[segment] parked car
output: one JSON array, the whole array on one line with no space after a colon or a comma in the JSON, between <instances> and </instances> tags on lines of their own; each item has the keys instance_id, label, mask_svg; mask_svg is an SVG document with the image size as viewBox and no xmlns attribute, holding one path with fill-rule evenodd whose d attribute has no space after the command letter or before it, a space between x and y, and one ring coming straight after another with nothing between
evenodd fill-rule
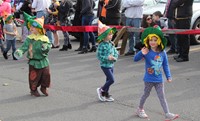
<instances>
[{"instance_id":1,"label":"parked car","mask_svg":"<svg viewBox=\"0 0 200 121\"><path fill-rule=\"evenodd\" d=\"M156 11L161 11L161 13L164 13L165 8L167 1L168 0L145 0L146 3L145 4L148 4L146 5L144 7L144 12L142 13L147 14L152 14ZM192 16L190 29L200 29L200 6L199 8L200 4L200 0L194 0L193 7L193 16ZM200 44L200 35L191 35L191 44ZM151 3L153 5L147 5L149 4L147 3Z\"/></svg>"}]
</instances>

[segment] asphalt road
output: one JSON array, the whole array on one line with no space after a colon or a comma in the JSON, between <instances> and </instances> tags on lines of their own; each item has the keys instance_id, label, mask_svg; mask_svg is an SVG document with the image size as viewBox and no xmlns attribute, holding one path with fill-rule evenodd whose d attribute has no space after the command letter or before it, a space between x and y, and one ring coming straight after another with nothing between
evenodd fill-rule
<instances>
[{"instance_id":1,"label":"asphalt road","mask_svg":"<svg viewBox=\"0 0 200 121\"><path fill-rule=\"evenodd\" d=\"M5 121L144 121L145 119L138 118L135 114L136 109L137 109L140 97L143 91L143 81L142 81L144 70L144 64L142 61L137 63L133 62L131 56L120 56L118 61L115 65L115 76L116 82L110 87L110 92L115 100L114 102L109 102L103 103L98 100L96 92L96 88L104 84L105 77L99 66L99 64L94 53L90 53L81 55L74 51L78 46L78 41L72 41L73 50L61 52L56 49L51 49L49 56L52 81L48 97L40 96L42 97L36 97L30 96L28 84L28 69L27 60L25 57L21 60L15 61L10 57L7 61L0 54L0 120ZM168 56L173 79L173 83L165 83L166 96L169 106L171 112L180 114L180 118L176 121L200 121L200 114L199 116L200 108L200 62L200 45L195 46L191 46L190 58L189 62L178 63L173 60L172 55ZM153 88L152 92L145 105L146 112L149 116L151 121L164 121L164 115L155 91ZM21 42L16 45L20 46Z\"/></svg>"}]
</instances>

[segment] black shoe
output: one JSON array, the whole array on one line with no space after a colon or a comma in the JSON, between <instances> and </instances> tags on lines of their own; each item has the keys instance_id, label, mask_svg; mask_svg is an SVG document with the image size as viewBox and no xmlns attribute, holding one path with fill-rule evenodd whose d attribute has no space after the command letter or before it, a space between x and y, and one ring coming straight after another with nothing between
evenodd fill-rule
<instances>
[{"instance_id":1,"label":"black shoe","mask_svg":"<svg viewBox=\"0 0 200 121\"><path fill-rule=\"evenodd\" d=\"M90 50L90 45L88 43L87 49Z\"/></svg>"},{"instance_id":2,"label":"black shoe","mask_svg":"<svg viewBox=\"0 0 200 121\"><path fill-rule=\"evenodd\" d=\"M96 46L94 46L88 51L91 52L96 52L96 48L97 50Z\"/></svg>"},{"instance_id":3,"label":"black shoe","mask_svg":"<svg viewBox=\"0 0 200 121\"><path fill-rule=\"evenodd\" d=\"M171 50L171 49L167 51L167 54L176 54L176 51L175 50Z\"/></svg>"},{"instance_id":4,"label":"black shoe","mask_svg":"<svg viewBox=\"0 0 200 121\"><path fill-rule=\"evenodd\" d=\"M74 51L81 51L82 49L80 46L79 48Z\"/></svg>"},{"instance_id":5,"label":"black shoe","mask_svg":"<svg viewBox=\"0 0 200 121\"><path fill-rule=\"evenodd\" d=\"M12 53L13 59L13 60L17 60L19 59L15 58L14 53Z\"/></svg>"},{"instance_id":6,"label":"black shoe","mask_svg":"<svg viewBox=\"0 0 200 121\"><path fill-rule=\"evenodd\" d=\"M4 52L3 55L5 59L9 59L8 58L7 52Z\"/></svg>"},{"instance_id":7,"label":"black shoe","mask_svg":"<svg viewBox=\"0 0 200 121\"><path fill-rule=\"evenodd\" d=\"M175 59L177 62L185 62L190 60L187 58L180 58L182 57Z\"/></svg>"},{"instance_id":8,"label":"black shoe","mask_svg":"<svg viewBox=\"0 0 200 121\"><path fill-rule=\"evenodd\" d=\"M172 57L175 59L175 60L181 57L179 56L181 55L176 55Z\"/></svg>"},{"instance_id":9,"label":"black shoe","mask_svg":"<svg viewBox=\"0 0 200 121\"><path fill-rule=\"evenodd\" d=\"M68 50L68 46L64 45L63 46L60 50L59 48L59 51L67 51Z\"/></svg>"},{"instance_id":10,"label":"black shoe","mask_svg":"<svg viewBox=\"0 0 200 121\"><path fill-rule=\"evenodd\" d=\"M88 49L84 48L77 54L84 54L88 52Z\"/></svg>"},{"instance_id":11,"label":"black shoe","mask_svg":"<svg viewBox=\"0 0 200 121\"><path fill-rule=\"evenodd\" d=\"M72 45L70 44L69 43L67 47L69 48L67 49L72 49Z\"/></svg>"},{"instance_id":12,"label":"black shoe","mask_svg":"<svg viewBox=\"0 0 200 121\"><path fill-rule=\"evenodd\" d=\"M52 49L57 48L61 47L60 46L60 45L55 46L53 45L52 44Z\"/></svg>"},{"instance_id":13,"label":"black shoe","mask_svg":"<svg viewBox=\"0 0 200 121\"><path fill-rule=\"evenodd\" d=\"M125 56L134 55L135 54L134 50L133 52L129 52L125 53Z\"/></svg>"}]
</instances>

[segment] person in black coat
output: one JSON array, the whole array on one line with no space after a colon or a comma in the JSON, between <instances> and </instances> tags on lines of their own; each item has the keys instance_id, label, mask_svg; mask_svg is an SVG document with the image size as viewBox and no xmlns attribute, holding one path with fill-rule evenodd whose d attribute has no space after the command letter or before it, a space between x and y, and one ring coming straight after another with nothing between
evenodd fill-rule
<instances>
[{"instance_id":1,"label":"person in black coat","mask_svg":"<svg viewBox=\"0 0 200 121\"><path fill-rule=\"evenodd\" d=\"M91 25L94 18L93 7L94 9L94 1L92 0L82 0L81 9L80 13L82 26L89 26ZM77 53L80 54L84 54L88 52L92 52L96 52L96 44L95 37L93 32L83 32L83 36L84 40L83 43L83 47L81 51L82 52ZM88 48L89 40L92 44L92 48L88 51Z\"/></svg>"},{"instance_id":2,"label":"person in black coat","mask_svg":"<svg viewBox=\"0 0 200 121\"><path fill-rule=\"evenodd\" d=\"M82 6L81 8L82 4L82 0L77 0L75 7L75 14L74 18L72 22L73 26L81 26L81 15L80 14L81 10ZM78 48L79 49L74 50L77 51L81 51L83 46L83 32L75 32L77 33L72 33L72 36L73 34L76 38L77 36L77 38L80 42L80 44Z\"/></svg>"},{"instance_id":3,"label":"person in black coat","mask_svg":"<svg viewBox=\"0 0 200 121\"><path fill-rule=\"evenodd\" d=\"M193 1L195 0L173 0L172 2L172 6L174 14L173 13L176 23L176 28L179 29L190 29L191 19L191 18L193 14ZM182 62L189 61L189 55L190 43L190 39L189 35L183 34L185 35L177 35L177 42L179 49L178 47L178 51L179 55L174 57L174 59L178 62Z\"/></svg>"},{"instance_id":4,"label":"person in black coat","mask_svg":"<svg viewBox=\"0 0 200 121\"><path fill-rule=\"evenodd\" d=\"M108 25L120 25L121 21L121 15L120 11L121 7L121 0L108 0L108 2L107 4L106 2L107 0L99 0L98 11L97 16L98 16L100 21L105 24ZM102 15L102 11L105 7L106 11L106 15Z\"/></svg>"}]
</instances>

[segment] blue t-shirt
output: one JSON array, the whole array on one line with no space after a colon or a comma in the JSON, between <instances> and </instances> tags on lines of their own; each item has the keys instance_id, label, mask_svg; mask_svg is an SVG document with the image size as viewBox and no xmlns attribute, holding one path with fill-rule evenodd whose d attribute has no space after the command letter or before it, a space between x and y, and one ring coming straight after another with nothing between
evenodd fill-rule
<instances>
[{"instance_id":1,"label":"blue t-shirt","mask_svg":"<svg viewBox=\"0 0 200 121\"><path fill-rule=\"evenodd\" d=\"M147 82L163 82L162 72L162 68L163 68L165 75L167 79L171 79L171 75L168 63L168 60L167 55L165 50L161 52L154 52L154 51L150 49L148 53L145 55L144 56L140 50L134 57L133 60L136 62L142 59L143 57L145 60L145 70L144 81Z\"/></svg>"}]
</instances>

